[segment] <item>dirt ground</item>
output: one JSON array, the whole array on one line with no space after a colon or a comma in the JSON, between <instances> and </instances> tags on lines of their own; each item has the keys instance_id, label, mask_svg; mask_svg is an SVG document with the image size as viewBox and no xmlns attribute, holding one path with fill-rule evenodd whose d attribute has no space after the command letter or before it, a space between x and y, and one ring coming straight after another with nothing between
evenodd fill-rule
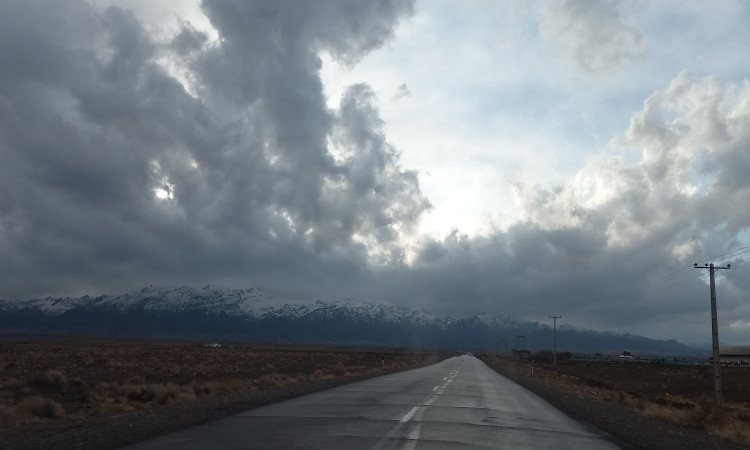
<instances>
[{"instance_id":1,"label":"dirt ground","mask_svg":"<svg viewBox=\"0 0 750 450\"><path fill-rule=\"evenodd\" d=\"M696 366L649 362L587 361L563 361L558 364L557 370L550 364L537 364L532 375L530 363L500 356L482 355L482 359L495 369L534 390L541 389L543 397L553 396L561 403L556 405L581 418L629 442L640 442L635 448L725 448L730 445L743 448L750 447L750 367L723 367L722 372L724 406L715 406L712 366ZM670 436L671 440L655 447L640 439L636 434ZM660 424L650 434L645 429ZM691 436L686 443L681 436ZM716 436L727 441L715 441ZM668 432L670 425L677 427ZM698 440L704 443L697 447Z\"/></svg>"},{"instance_id":2,"label":"dirt ground","mask_svg":"<svg viewBox=\"0 0 750 450\"><path fill-rule=\"evenodd\" d=\"M658 403L665 399L668 392L670 398L697 399L706 396L712 397L714 391L712 366L698 366L655 363L593 361L576 361L559 363L557 371L561 374L573 376L587 383L590 387L612 389L632 393L633 396L648 399ZM724 397L729 404L750 407L750 367L722 367L721 372Z\"/></svg>"},{"instance_id":3,"label":"dirt ground","mask_svg":"<svg viewBox=\"0 0 750 450\"><path fill-rule=\"evenodd\" d=\"M399 370L424 364L434 357L430 354L344 348L233 345L225 344L220 348L205 347L202 343L103 339L87 338L9 336L0 339L0 429L20 427L30 423L57 421L78 421L136 411L172 404L183 404L217 396L264 391L292 385Z\"/></svg>"}]
</instances>

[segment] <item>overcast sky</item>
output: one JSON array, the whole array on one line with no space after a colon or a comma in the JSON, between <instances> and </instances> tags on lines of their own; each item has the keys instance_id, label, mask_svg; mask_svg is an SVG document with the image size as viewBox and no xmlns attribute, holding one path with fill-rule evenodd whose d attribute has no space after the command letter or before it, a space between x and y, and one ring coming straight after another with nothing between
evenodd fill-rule
<instances>
[{"instance_id":1,"label":"overcast sky","mask_svg":"<svg viewBox=\"0 0 750 450\"><path fill-rule=\"evenodd\" d=\"M721 344L750 343L750 26L750 3L743 1L584 1L346 0L66 1L4 0L0 9L0 298L115 294L149 285L217 284L229 287L259 287L285 296L368 298L450 314L488 313L547 323L550 315L562 315L557 324L703 343L711 341L707 271L692 269L693 263L733 264L716 274Z\"/></svg>"}]
</instances>

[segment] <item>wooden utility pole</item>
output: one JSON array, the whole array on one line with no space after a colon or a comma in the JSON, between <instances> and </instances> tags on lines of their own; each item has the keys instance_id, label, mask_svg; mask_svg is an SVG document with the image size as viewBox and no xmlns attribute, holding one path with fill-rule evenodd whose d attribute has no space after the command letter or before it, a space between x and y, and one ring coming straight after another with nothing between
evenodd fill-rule
<instances>
[{"instance_id":1,"label":"wooden utility pole","mask_svg":"<svg viewBox=\"0 0 750 450\"><path fill-rule=\"evenodd\" d=\"M553 331L554 337L553 358L553 366L556 371L556 342L556 320L557 318L561 318L561 316L557 316L551 315L548 317L553 318Z\"/></svg>"},{"instance_id":2,"label":"wooden utility pole","mask_svg":"<svg viewBox=\"0 0 750 450\"><path fill-rule=\"evenodd\" d=\"M717 406L723 405L723 399L720 366L720 358L718 334L717 312L715 282L715 271L722 269L730 269L732 264L728 264L724 267L718 267L712 264L700 266L694 262L694 268L703 269L708 269L710 274L711 315L712 323L713 366L714 379L715 401Z\"/></svg>"},{"instance_id":3,"label":"wooden utility pole","mask_svg":"<svg viewBox=\"0 0 750 450\"><path fill-rule=\"evenodd\" d=\"M504 344L504 350L503 355L506 356L507 356L508 352L507 353L508 340L511 337L506 336L503 338Z\"/></svg>"}]
</instances>

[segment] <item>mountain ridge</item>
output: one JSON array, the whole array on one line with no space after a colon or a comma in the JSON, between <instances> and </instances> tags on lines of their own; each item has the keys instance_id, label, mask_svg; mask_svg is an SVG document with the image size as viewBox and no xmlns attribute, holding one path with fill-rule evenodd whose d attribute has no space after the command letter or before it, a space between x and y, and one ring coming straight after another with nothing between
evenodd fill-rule
<instances>
[{"instance_id":1,"label":"mountain ridge","mask_svg":"<svg viewBox=\"0 0 750 450\"><path fill-rule=\"evenodd\" d=\"M528 350L543 350L552 348L552 328L545 324L519 321L510 317L481 313L468 317L443 316L424 309L415 310L381 301L358 299L291 299L278 297L257 288L231 289L213 285L201 287L148 287L118 295L110 295L18 300L0 300L0 332L99 334L115 336L222 340L279 341L294 343L332 343L350 345L396 346L410 348L430 348L506 352L518 347ZM656 355L704 355L704 351L673 340L657 340L635 335L585 330L568 325L557 328L558 351L619 353L626 348L636 353Z\"/></svg>"}]
</instances>

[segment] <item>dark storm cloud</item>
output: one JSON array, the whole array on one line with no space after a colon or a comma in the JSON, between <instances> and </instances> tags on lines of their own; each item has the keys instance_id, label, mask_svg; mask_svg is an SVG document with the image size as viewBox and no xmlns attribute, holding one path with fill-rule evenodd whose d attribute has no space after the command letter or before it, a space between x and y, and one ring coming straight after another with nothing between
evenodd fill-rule
<instances>
[{"instance_id":1,"label":"dark storm cloud","mask_svg":"<svg viewBox=\"0 0 750 450\"><path fill-rule=\"evenodd\" d=\"M318 52L328 51L345 64L351 64L392 37L397 21L413 12L411 2L226 2L205 2L202 7L221 38L210 44L206 35L184 22L169 43L156 40L130 12L116 8L98 9L82 2L17 2L0 4L0 158L0 243L3 296L16 296L111 291L152 283L219 281L234 284L288 285L288 291L304 291L298 283L325 283L340 276L353 280L366 275L367 245L388 250L429 205L420 192L415 173L400 169L398 155L386 142L367 87L351 88L342 100L340 111L329 111L323 98ZM173 73L166 70L163 61L174 63L196 95L191 95ZM346 153L345 159L333 157L330 140Z\"/></svg>"},{"instance_id":2,"label":"dark storm cloud","mask_svg":"<svg viewBox=\"0 0 750 450\"><path fill-rule=\"evenodd\" d=\"M180 29L177 35L171 41L170 46L178 56L185 57L191 53L199 50L205 46L209 39L207 33L198 30L193 27L192 24L183 20L179 20Z\"/></svg>"},{"instance_id":3,"label":"dark storm cloud","mask_svg":"<svg viewBox=\"0 0 750 450\"><path fill-rule=\"evenodd\" d=\"M282 293L366 296L447 312L471 314L481 311L540 321L555 313L574 325L704 341L707 286L689 266L742 245L750 223L750 158L750 96L746 88L683 74L648 98L621 139L633 151L624 157L591 159L568 183L550 189L516 178L507 181L516 198L517 223L484 236L467 237L458 230L441 239L423 237L410 249L407 238L430 205L420 190L417 172L401 167L398 152L388 141L372 90L362 83L348 87L334 108L328 108L320 76L320 53L329 52L342 64L351 65L392 38L398 23L413 12L411 1L242 1L205 1L203 10L218 34L217 41L183 21L169 39L155 37L132 13L116 8L98 9L82 2L0 1L0 229L0 298L124 291L149 284L202 283L268 287ZM571 28L572 44L579 45L578 33L595 33L596 15L608 17L620 40L577 51L590 56L591 69L637 57L638 34L622 21L613 2L584 13L568 2L584 22ZM742 294L750 288L740 257L723 261L737 264L722 280L723 327L739 337L750 315Z\"/></svg>"}]
</instances>

